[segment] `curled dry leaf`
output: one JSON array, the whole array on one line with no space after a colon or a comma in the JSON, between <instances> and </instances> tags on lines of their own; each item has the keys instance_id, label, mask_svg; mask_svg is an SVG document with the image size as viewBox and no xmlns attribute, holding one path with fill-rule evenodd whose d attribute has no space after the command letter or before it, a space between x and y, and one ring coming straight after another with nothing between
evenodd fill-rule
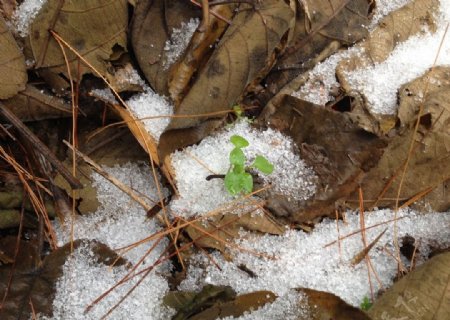
<instances>
[{"instance_id":1,"label":"curled dry leaf","mask_svg":"<svg viewBox=\"0 0 450 320\"><path fill-rule=\"evenodd\" d=\"M116 51L125 51L127 46L126 33L128 22L128 9L126 0L73 0L65 1L49 0L43 6L35 18L30 28L29 40L34 59L36 63L35 68L50 68L55 72L61 72L67 75L67 69L61 48L48 30L54 31L71 46L101 74L106 76L110 58ZM81 62L78 70L78 58L70 49L64 48L70 64L72 76L77 75L79 71L83 74L87 72L95 73Z\"/></svg>"},{"instance_id":2,"label":"curled dry leaf","mask_svg":"<svg viewBox=\"0 0 450 320\"><path fill-rule=\"evenodd\" d=\"M27 81L27 76L25 63L25 59L14 38L8 28L1 14L0 15L0 99L6 99L12 97L20 91L24 89Z\"/></svg>"},{"instance_id":3,"label":"curled dry leaf","mask_svg":"<svg viewBox=\"0 0 450 320\"><path fill-rule=\"evenodd\" d=\"M435 24L433 16L439 6L439 0L416 0L393 12L381 20L378 27L372 31L364 42L359 43L356 47L358 53L351 57L340 62L336 69L336 75L343 89L349 95L356 99L355 100L352 112L352 117L367 129L377 134L383 134L392 129L395 124L395 116L376 114L370 111L367 105L367 101L356 89L351 86L348 78L348 74L353 71L360 68L366 68L380 62L384 61L399 43L403 42L412 36L421 32L425 29L435 30Z\"/></svg>"},{"instance_id":4,"label":"curled dry leaf","mask_svg":"<svg viewBox=\"0 0 450 320\"><path fill-rule=\"evenodd\" d=\"M24 91L22 91L13 97L2 102L11 109L16 115L19 118L24 122L31 121L37 121L46 119L68 117L72 117L72 111L71 106L62 100L52 95L49 95L43 92L32 85L27 85Z\"/></svg>"},{"instance_id":5,"label":"curled dry leaf","mask_svg":"<svg viewBox=\"0 0 450 320\"><path fill-rule=\"evenodd\" d=\"M414 138L415 143L404 178L400 200L400 205L406 201L417 202L414 206L425 206L430 205L433 210L440 211L447 211L450 207L450 195L448 187L450 183L450 162L448 158L450 151L450 67L438 67L401 88L399 93L400 101L398 116L401 123L401 127L397 135L391 139L385 152L376 166L370 170L362 182L362 187L367 206L394 207L396 200L403 167L407 158L411 142L413 138L419 107L423 108L421 115L418 131ZM358 197L356 193L350 197L356 207ZM428 85L428 91L425 96L423 91Z\"/></svg>"},{"instance_id":6,"label":"curled dry leaf","mask_svg":"<svg viewBox=\"0 0 450 320\"><path fill-rule=\"evenodd\" d=\"M328 214L334 214L336 204L344 200L355 190L367 171L376 165L386 145L384 140L364 130L353 122L347 114L317 106L290 96L285 96L272 115L265 114L259 121L274 128L291 137L299 148L301 157L318 175L320 183L314 196L305 201L293 201L282 195L269 194L267 206L278 216L283 216L289 221L300 223Z\"/></svg>"},{"instance_id":7,"label":"curled dry leaf","mask_svg":"<svg viewBox=\"0 0 450 320\"><path fill-rule=\"evenodd\" d=\"M244 92L249 85L260 80L270 70L274 54L280 47L289 28L293 13L292 9L283 1L267 0L255 8L248 5L242 5L239 11L234 17L232 25L228 28L211 57L200 73L189 91L179 106L175 109L175 114L196 115L196 114L230 110ZM159 152L162 158L179 148L197 142L209 133L215 126L202 118L191 117L187 118L174 118L160 138Z\"/></svg>"},{"instance_id":8,"label":"curled dry leaf","mask_svg":"<svg viewBox=\"0 0 450 320\"><path fill-rule=\"evenodd\" d=\"M432 320L430 319L442 320L447 319L450 314L450 253L444 253L434 257L404 277L396 283L381 296L368 311L369 316L374 320L391 319L411 319Z\"/></svg>"}]
</instances>

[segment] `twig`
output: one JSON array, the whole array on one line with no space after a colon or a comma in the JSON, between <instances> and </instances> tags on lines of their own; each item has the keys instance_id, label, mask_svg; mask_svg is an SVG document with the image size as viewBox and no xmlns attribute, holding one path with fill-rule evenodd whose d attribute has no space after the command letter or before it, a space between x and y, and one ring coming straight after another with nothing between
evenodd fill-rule
<instances>
[{"instance_id":1,"label":"twig","mask_svg":"<svg viewBox=\"0 0 450 320\"><path fill-rule=\"evenodd\" d=\"M32 145L49 161L62 176L70 185L72 189L79 189L83 187L79 180L72 176L72 175L56 157L48 147L40 141L40 139L26 126L22 122L19 118L4 105L0 101L0 114L4 116L22 135L25 139L29 140Z\"/></svg>"},{"instance_id":2,"label":"twig","mask_svg":"<svg viewBox=\"0 0 450 320\"><path fill-rule=\"evenodd\" d=\"M81 158L99 174L112 183L122 191L132 198L135 201L143 207L146 211L150 211L153 207L146 202L133 190L131 188L114 177L101 168L98 164L89 157L73 147L70 143L63 139L63 143L76 153L77 156ZM163 222L162 216L161 218L160 215L156 215L161 222Z\"/></svg>"}]
</instances>

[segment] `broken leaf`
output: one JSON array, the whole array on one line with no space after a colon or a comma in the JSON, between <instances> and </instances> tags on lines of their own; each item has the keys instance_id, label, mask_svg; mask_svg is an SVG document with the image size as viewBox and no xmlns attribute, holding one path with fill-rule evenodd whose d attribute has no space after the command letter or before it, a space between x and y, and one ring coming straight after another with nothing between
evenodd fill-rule
<instances>
[{"instance_id":1,"label":"broken leaf","mask_svg":"<svg viewBox=\"0 0 450 320\"><path fill-rule=\"evenodd\" d=\"M27 76L25 63L25 59L14 38L8 28L1 14L0 15L0 99L10 98L20 91L24 89L27 81Z\"/></svg>"},{"instance_id":2,"label":"broken leaf","mask_svg":"<svg viewBox=\"0 0 450 320\"><path fill-rule=\"evenodd\" d=\"M43 6L35 18L30 28L30 44L37 68L51 68L57 72L61 72L67 75L67 70L62 49L49 31L55 32L85 59L102 75L106 75L110 58L116 50L126 50L127 45L126 38L126 33L128 22L128 9L126 0L115 0L111 1L103 0L73 0L65 1L49 0ZM72 77L81 72L80 76L86 72L95 73L81 61L78 69L78 57L69 49L64 47L71 69Z\"/></svg>"}]
</instances>

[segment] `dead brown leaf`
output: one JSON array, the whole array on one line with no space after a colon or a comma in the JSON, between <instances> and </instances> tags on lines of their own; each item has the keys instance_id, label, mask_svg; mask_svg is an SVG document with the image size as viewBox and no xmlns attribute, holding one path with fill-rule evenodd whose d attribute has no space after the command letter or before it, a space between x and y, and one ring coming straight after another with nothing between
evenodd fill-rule
<instances>
[{"instance_id":1,"label":"dead brown leaf","mask_svg":"<svg viewBox=\"0 0 450 320\"><path fill-rule=\"evenodd\" d=\"M392 138L385 152L376 166L368 172L362 183L366 207L370 207L374 205L385 207L394 207L396 200L403 167L408 156L409 146L414 133L419 105L424 106L417 135L415 137L415 144L403 182L402 192L400 196L400 204L429 189L429 193L420 198L415 205L425 207L429 204L434 211L447 211L450 207L450 195L448 188L450 181L450 163L449 159L450 147L450 68L440 67L402 87L400 91L400 104L398 114L401 124L398 134ZM353 205L357 206L357 194L350 196ZM423 91L428 82L428 92L424 98ZM381 196L380 202L373 203Z\"/></svg>"},{"instance_id":2,"label":"dead brown leaf","mask_svg":"<svg viewBox=\"0 0 450 320\"><path fill-rule=\"evenodd\" d=\"M450 314L450 253L444 253L434 257L424 264L417 268L397 282L380 297L369 310L368 313L373 320L390 319L400 319L443 320L447 319Z\"/></svg>"},{"instance_id":3,"label":"dead brown leaf","mask_svg":"<svg viewBox=\"0 0 450 320\"><path fill-rule=\"evenodd\" d=\"M377 164L385 146L385 142L376 136L364 130L352 122L347 113L342 113L309 103L290 96L285 96L272 115L265 114L259 121L277 129L292 138L298 147L302 158L318 175L320 183L315 194L312 198L302 202L290 201L283 195L269 196L267 205L277 216L285 216L289 221L304 222L328 214L334 214L335 206L354 191L367 171Z\"/></svg>"},{"instance_id":4,"label":"dead brown leaf","mask_svg":"<svg viewBox=\"0 0 450 320\"><path fill-rule=\"evenodd\" d=\"M367 33L366 25L368 24L371 1L365 0L318 0L305 0L298 3L300 3L292 32L292 38L285 51L279 59L273 69L270 73L266 81L268 89L264 95L266 101L282 89L287 84L300 74L313 67L317 61L320 61L328 57L333 51L340 47L350 45L365 37Z\"/></svg>"},{"instance_id":5,"label":"dead brown leaf","mask_svg":"<svg viewBox=\"0 0 450 320\"><path fill-rule=\"evenodd\" d=\"M242 315L246 312L250 312L259 308L267 303L271 303L276 299L276 295L269 291L257 291L237 296L233 289L227 286L223 286L205 285L199 293L191 292L176 291L168 293L164 298L164 304L173 308L179 311L171 320L180 320L184 319L197 320L212 320L227 317L238 317Z\"/></svg>"},{"instance_id":6,"label":"dead brown leaf","mask_svg":"<svg viewBox=\"0 0 450 320\"><path fill-rule=\"evenodd\" d=\"M165 59L166 52L164 49L166 41L168 40L174 28L179 28L182 22L189 21L190 18L198 17L201 11L196 9L186 1L174 1L156 0L154 1L138 1L134 13L131 29L131 41L138 63L146 78L155 90L160 94L168 95L168 85L169 67L165 65L166 57Z\"/></svg>"},{"instance_id":7,"label":"dead brown leaf","mask_svg":"<svg viewBox=\"0 0 450 320\"><path fill-rule=\"evenodd\" d=\"M14 275L12 283L5 302L0 310L0 315L1 319L9 320L16 319L27 319L31 317L31 304L33 307L35 314L40 313L51 317L53 300L56 289L56 283L62 274L62 268L72 251L70 243L53 252L45 258L41 266L35 269L31 268L24 270L14 270ZM115 265L118 266L126 264L126 260L117 256L117 254L105 245L97 241L83 240L76 240L73 244L74 249L83 246L88 246L98 263L110 265L117 259L119 259ZM10 267L0 269L0 296L3 297L7 288L8 281L10 274Z\"/></svg>"},{"instance_id":8,"label":"dead brown leaf","mask_svg":"<svg viewBox=\"0 0 450 320\"><path fill-rule=\"evenodd\" d=\"M228 243L232 242L239 237L239 233L241 229L279 235L283 234L284 228L273 219L267 215L254 214L250 213L246 213L241 215L229 214L217 215L207 220L195 222L192 226L188 226L185 230L197 246L208 248L214 248L224 252Z\"/></svg>"},{"instance_id":9,"label":"dead brown leaf","mask_svg":"<svg viewBox=\"0 0 450 320\"><path fill-rule=\"evenodd\" d=\"M3 17L0 14L0 99L6 99L12 97L20 91L24 89L27 81L27 76L25 63L25 59L13 36L9 30Z\"/></svg>"},{"instance_id":10,"label":"dead brown leaf","mask_svg":"<svg viewBox=\"0 0 450 320\"><path fill-rule=\"evenodd\" d=\"M309 320L326 320L330 319L337 320L370 320L372 319L361 310L351 306L341 299L333 294L326 292L303 288L296 290L306 295L310 311Z\"/></svg>"},{"instance_id":11,"label":"dead brown leaf","mask_svg":"<svg viewBox=\"0 0 450 320\"><path fill-rule=\"evenodd\" d=\"M393 12L381 20L377 28L372 31L364 42L360 43L355 47L361 49L353 57L344 60L339 63L336 69L336 75L341 86L347 94L355 99L352 115L353 119L369 130L377 134L385 134L394 127L396 118L395 116L380 115L372 113L366 105L366 99L362 96L349 84L348 75L351 71L361 68L370 66L385 60L398 44L406 40L410 37L421 32L425 29L434 30L436 26L433 16L439 6L439 1L435 0L416 0Z\"/></svg>"},{"instance_id":12,"label":"dead brown leaf","mask_svg":"<svg viewBox=\"0 0 450 320\"><path fill-rule=\"evenodd\" d=\"M67 69L61 48L48 30L54 31L67 42L102 75L106 76L110 58L115 51L125 51L127 46L126 33L128 22L128 9L126 0L92 0L66 1L50 0L45 3L35 18L31 26L29 39L31 48L36 64L35 68L50 68L57 73L61 72L67 75ZM94 73L81 62L79 67L77 57L71 50L64 48L70 64L72 76L78 75L79 70L81 75L87 72Z\"/></svg>"},{"instance_id":13,"label":"dead brown leaf","mask_svg":"<svg viewBox=\"0 0 450 320\"><path fill-rule=\"evenodd\" d=\"M66 117L72 117L72 111L71 106L62 100L52 95L47 94L38 89L35 86L27 84L25 89L13 97L2 102L11 109L23 122L32 121L37 121L46 119Z\"/></svg>"}]
</instances>

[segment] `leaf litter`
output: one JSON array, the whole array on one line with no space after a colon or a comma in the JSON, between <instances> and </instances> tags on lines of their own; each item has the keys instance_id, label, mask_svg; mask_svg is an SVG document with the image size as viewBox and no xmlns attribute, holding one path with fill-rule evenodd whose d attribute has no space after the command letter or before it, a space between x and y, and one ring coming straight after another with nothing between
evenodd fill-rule
<instances>
[{"instance_id":1,"label":"leaf litter","mask_svg":"<svg viewBox=\"0 0 450 320\"><path fill-rule=\"evenodd\" d=\"M198 290L206 283L231 285L239 294L256 290L271 290L280 296L273 304L267 304L257 311L244 315L240 319L295 319L308 316L298 302L305 298L294 289L302 286L333 292L352 305L358 306L364 296L371 295L366 266L361 263L353 267L350 262L354 255L363 249L360 235L356 234L328 247L324 246L360 228L358 215L348 211L346 223L340 222L338 230L334 221L326 219L317 225L313 233L291 230L280 236L266 235L259 237L242 231L242 240L236 240L240 246L273 255L275 260L261 258L239 251L233 251L233 261L227 261L217 251L210 254L223 270L216 269L206 257L199 254L193 256L187 278L178 289ZM306 199L314 194L316 178L313 171L305 166L294 151L293 143L277 132L257 131L244 122L205 139L198 145L171 154L181 196L171 204L174 213L188 218L206 213L234 199L226 193L221 180L214 179L206 183L205 177L212 173L225 173L230 165L227 156L232 147L224 144L232 133L240 134L250 141L248 159L258 154L264 154L285 176L279 180L263 176L259 178L294 198ZM125 267L110 268L94 262L90 248L82 245L64 265L64 276L59 280L57 297L54 301L54 319L65 318L75 319L98 318L104 315L126 290L113 293L87 314L83 314L85 307L100 294L113 285L127 272ZM108 182L94 176L103 206L94 213L75 220L75 238L100 239L113 249L143 238L162 229L154 221L145 219L145 212ZM113 312L112 319L135 318L164 319L174 313L161 305L162 297L168 291L168 283L162 275L167 274L172 267L166 262L147 277L130 297ZM448 228L450 224L450 213L432 213L424 215L410 209L403 209L399 211L398 236L409 235L419 240L418 261L424 260L431 249L431 245L449 246ZM377 210L366 213L366 226L382 224L365 232L370 243L387 225L389 229L369 255L383 287L390 286L396 273L397 262L390 254L394 252L392 222L383 223L395 214L390 210ZM172 114L171 107L163 97L146 88L145 92L134 96L128 102L139 117ZM134 188L157 200L156 193L148 181L149 167L126 165L109 170L114 175ZM375 12L372 25L383 15L407 2L399 0L390 3L378 0L377 5L382 9ZM152 119L145 125L156 141L168 122ZM151 244L147 244L124 254L132 264L143 256ZM68 220L64 228L55 223L61 245L69 240ZM405 61L401 53L411 48L407 43L400 45L393 54L399 60L388 58L389 63ZM445 1L441 0L441 27L448 19L450 10ZM155 262L164 247L161 243L146 260L147 266ZM332 67L326 71L334 70L340 59L346 58L352 49L340 53L342 57L330 57ZM415 75L407 75L414 78L431 66L428 58L426 67L414 68ZM441 56L448 65L449 48L444 45ZM240 269L238 265L243 265L257 275L253 278ZM333 96L324 94L321 86L320 105ZM325 85L327 91L336 85L330 76ZM425 32L425 37L430 36L429 44L435 45L440 42ZM397 74L391 66L386 63L385 70ZM369 71L358 79L367 82ZM407 40L422 41L424 36ZM429 58L438 51L431 48ZM379 289L377 282L372 278L374 288ZM390 79L394 83L408 80ZM298 165L295 169L283 164ZM179 168L184 162L190 165ZM33 1L23 2L31 6ZM435 34L442 33L442 27ZM381 105L386 106L386 100Z\"/></svg>"}]
</instances>

